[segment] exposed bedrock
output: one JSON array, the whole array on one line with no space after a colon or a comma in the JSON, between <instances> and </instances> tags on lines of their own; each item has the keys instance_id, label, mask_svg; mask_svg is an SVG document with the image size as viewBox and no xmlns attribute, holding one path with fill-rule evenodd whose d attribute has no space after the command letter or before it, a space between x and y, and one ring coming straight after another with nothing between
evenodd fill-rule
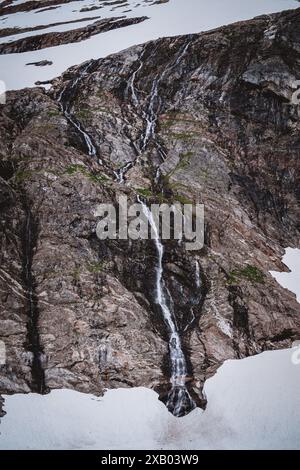
<instances>
[{"instance_id":1,"label":"exposed bedrock","mask_svg":"<svg viewBox=\"0 0 300 470\"><path fill-rule=\"evenodd\" d=\"M299 106L294 98L300 76L300 13L300 9L242 22L206 33L156 40L109 57L71 68L54 81L50 92L37 88L8 93L7 104L0 107L0 160L1 258L0 276L1 338L6 344L7 362L0 367L0 393L13 393L66 387L101 395L105 388L143 386L159 389L162 399L170 385L170 360L167 328L155 300L154 291L157 254L152 241L99 241L95 232L98 219L94 213L100 202L112 202L116 207L119 195L127 195L130 202L136 202L138 194L146 202L200 202L205 204L205 246L199 251L186 251L183 243L164 241L163 275L187 362L189 390L198 405L204 407L203 384L225 360L241 358L268 350L287 347L300 336L300 310L295 295L281 287L269 274L269 270L287 270L281 261L285 246L299 247L299 128ZM24 229L30 213L34 237L29 249L24 250ZM30 274L24 277L24 262Z\"/></svg>"}]
</instances>

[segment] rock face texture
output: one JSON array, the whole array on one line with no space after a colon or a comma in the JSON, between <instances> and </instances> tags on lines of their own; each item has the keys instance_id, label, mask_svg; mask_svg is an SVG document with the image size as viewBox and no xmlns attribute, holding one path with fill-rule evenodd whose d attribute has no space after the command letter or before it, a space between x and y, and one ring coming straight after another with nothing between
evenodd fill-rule
<instances>
[{"instance_id":1,"label":"rock face texture","mask_svg":"<svg viewBox=\"0 0 300 470\"><path fill-rule=\"evenodd\" d=\"M184 245L172 240L164 242L163 274L180 334L189 370L189 391L198 405L204 407L203 384L225 360L249 356L266 350L287 347L300 336L300 308L294 295L277 284L268 270L287 270L281 261L284 248L299 246L299 207L300 107L295 95L300 74L300 13L300 9L243 22L206 33L153 41L107 58L74 67L54 81L50 92L37 88L8 93L7 104L0 107L0 190L1 234L0 301L1 321L0 338L6 344L7 362L0 367L0 393L36 391L42 393L55 388L68 387L101 395L106 387L143 386L156 388L163 399L170 387L170 370L167 329L154 298L154 283L157 255L152 241L99 240L96 235L96 206L101 202L117 204L119 195L125 195L135 203L139 194L146 202L202 202L205 206L205 247L199 251L186 251Z\"/></svg>"}]
</instances>

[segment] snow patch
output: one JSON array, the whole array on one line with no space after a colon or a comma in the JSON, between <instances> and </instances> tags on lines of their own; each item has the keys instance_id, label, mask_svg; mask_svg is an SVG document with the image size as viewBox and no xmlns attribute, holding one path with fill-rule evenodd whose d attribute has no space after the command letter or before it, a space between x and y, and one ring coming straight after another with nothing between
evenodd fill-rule
<instances>
[{"instance_id":1,"label":"snow patch","mask_svg":"<svg viewBox=\"0 0 300 470\"><path fill-rule=\"evenodd\" d=\"M271 275L275 278L280 285L296 294L298 303L300 300L300 249L287 248L284 256L282 260L285 265L289 267L291 271L290 273L282 272L270 271Z\"/></svg>"},{"instance_id":2,"label":"snow patch","mask_svg":"<svg viewBox=\"0 0 300 470\"><path fill-rule=\"evenodd\" d=\"M116 17L124 14L128 17L133 17L147 15L150 19L142 23L96 35L82 42L66 44L30 52L0 55L0 79L5 81L8 89L17 89L33 86L36 81L46 81L59 75L69 67L93 59L97 59L118 52L123 49L161 37L183 35L213 29L236 21L249 19L256 16L272 12L276 12L291 8L297 8L300 4L294 0L253 0L249 1L231 0L172 0L167 3L151 5L133 0L127 0L129 11L121 9L113 10L109 4L98 10L83 13L79 10L84 6L90 5L90 0L83 0L74 11L74 2L65 4L54 10L48 10L37 14L37 9L30 12L21 12L9 15L1 22L1 27L33 27L39 24L47 24L84 18L100 14L102 18ZM54 62L50 67L26 67L27 62L37 62L42 60L48 60ZM69 29L69 24L58 28L62 30Z\"/></svg>"},{"instance_id":3,"label":"snow patch","mask_svg":"<svg viewBox=\"0 0 300 470\"><path fill-rule=\"evenodd\" d=\"M187 416L179 419L172 416L158 399L154 391L143 388L109 390L104 397L100 398L69 390L56 390L45 396L33 394L5 396L5 408L7 414L0 422L0 449L169 449L300 449L300 365L296 365L292 360L295 349L279 351L267 352L247 359L226 361L214 377L207 381L205 389L208 399L208 406L205 412L197 408Z\"/></svg>"}]
</instances>

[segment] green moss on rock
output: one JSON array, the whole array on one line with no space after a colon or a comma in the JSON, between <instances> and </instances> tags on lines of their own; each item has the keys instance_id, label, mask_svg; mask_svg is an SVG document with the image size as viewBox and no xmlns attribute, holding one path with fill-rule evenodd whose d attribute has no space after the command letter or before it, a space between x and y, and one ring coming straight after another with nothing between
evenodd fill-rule
<instances>
[{"instance_id":1,"label":"green moss on rock","mask_svg":"<svg viewBox=\"0 0 300 470\"><path fill-rule=\"evenodd\" d=\"M265 275L264 274L260 269L255 266L249 265L248 264L245 268L234 270L229 273L228 277L228 281L229 285L238 284L242 279L247 280L253 283L258 283L263 284L265 279Z\"/></svg>"}]
</instances>

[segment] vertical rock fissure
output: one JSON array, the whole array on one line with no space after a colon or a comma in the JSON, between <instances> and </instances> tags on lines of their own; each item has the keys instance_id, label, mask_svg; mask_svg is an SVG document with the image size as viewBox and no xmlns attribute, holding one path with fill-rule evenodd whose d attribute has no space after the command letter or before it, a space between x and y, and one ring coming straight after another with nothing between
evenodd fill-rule
<instances>
[{"instance_id":1,"label":"vertical rock fissure","mask_svg":"<svg viewBox=\"0 0 300 470\"><path fill-rule=\"evenodd\" d=\"M32 382L31 386L33 391L37 393L43 394L47 392L45 381L45 376L42 362L44 353L40 342L39 327L39 315L34 278L32 271L32 266L34 249L36 245L37 235L37 222L35 221L27 201L24 206L25 214L25 219L23 231L23 275L27 296L27 313L28 317L27 328L27 349L31 352L32 356L31 366Z\"/></svg>"}]
</instances>

